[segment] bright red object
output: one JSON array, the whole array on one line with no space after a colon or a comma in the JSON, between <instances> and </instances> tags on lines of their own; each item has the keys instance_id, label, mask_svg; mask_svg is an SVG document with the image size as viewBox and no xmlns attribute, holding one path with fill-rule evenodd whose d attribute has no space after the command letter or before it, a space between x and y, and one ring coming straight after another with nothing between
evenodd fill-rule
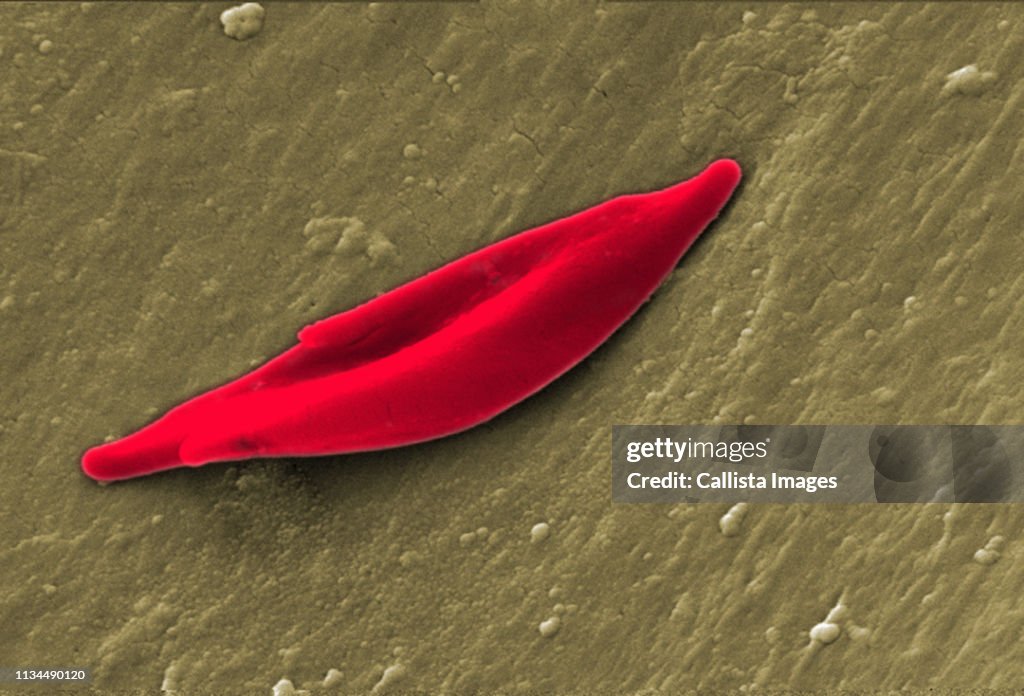
<instances>
[{"instance_id":1,"label":"bright red object","mask_svg":"<svg viewBox=\"0 0 1024 696\"><path fill-rule=\"evenodd\" d=\"M353 309L307 326L298 333L299 344L248 374L183 403L133 435L87 450L82 461L84 472L96 480L124 479L177 467L256 457L333 454L389 448L443 437L479 425L543 388L597 348L650 297L708 223L715 218L741 179L740 167L731 160L717 160L698 176L658 192L621 196L560 220L521 233L470 254Z\"/></svg>"}]
</instances>

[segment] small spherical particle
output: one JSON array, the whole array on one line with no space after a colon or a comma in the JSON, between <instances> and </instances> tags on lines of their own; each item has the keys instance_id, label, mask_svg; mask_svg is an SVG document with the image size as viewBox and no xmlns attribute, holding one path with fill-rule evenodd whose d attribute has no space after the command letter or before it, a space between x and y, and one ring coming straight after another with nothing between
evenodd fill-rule
<instances>
[{"instance_id":1,"label":"small spherical particle","mask_svg":"<svg viewBox=\"0 0 1024 696\"><path fill-rule=\"evenodd\" d=\"M546 522L541 522L534 525L531 529L531 541L535 543L543 541L550 535L550 527Z\"/></svg>"},{"instance_id":2,"label":"small spherical particle","mask_svg":"<svg viewBox=\"0 0 1024 696\"><path fill-rule=\"evenodd\" d=\"M847 628L847 633L852 640L858 641L862 641L870 637L871 632L868 628L852 625Z\"/></svg>"},{"instance_id":3,"label":"small spherical particle","mask_svg":"<svg viewBox=\"0 0 1024 696\"><path fill-rule=\"evenodd\" d=\"M385 693L390 692L397 682L403 680L407 673L407 668L402 663L397 663L386 668L377 684L372 688L371 693Z\"/></svg>"},{"instance_id":4,"label":"small spherical particle","mask_svg":"<svg viewBox=\"0 0 1024 696\"><path fill-rule=\"evenodd\" d=\"M327 673L321 685L325 688L335 688L341 686L343 680L343 676L341 672L334 668L330 668Z\"/></svg>"},{"instance_id":5,"label":"small spherical particle","mask_svg":"<svg viewBox=\"0 0 1024 696\"><path fill-rule=\"evenodd\" d=\"M273 687L273 696L293 696L296 692L293 683L287 679L280 679Z\"/></svg>"},{"instance_id":6,"label":"small spherical particle","mask_svg":"<svg viewBox=\"0 0 1024 696\"><path fill-rule=\"evenodd\" d=\"M561 619L556 615L545 620L540 623L538 629L542 637L549 638L554 636L559 631L561 624Z\"/></svg>"},{"instance_id":7,"label":"small spherical particle","mask_svg":"<svg viewBox=\"0 0 1024 696\"><path fill-rule=\"evenodd\" d=\"M1000 559L1000 553L995 550L984 548L976 551L973 558L976 563L987 566L995 564Z\"/></svg>"},{"instance_id":8,"label":"small spherical particle","mask_svg":"<svg viewBox=\"0 0 1024 696\"><path fill-rule=\"evenodd\" d=\"M39 43L38 48L39 52L45 55L51 53L54 47L53 41L46 39Z\"/></svg>"},{"instance_id":9,"label":"small spherical particle","mask_svg":"<svg viewBox=\"0 0 1024 696\"><path fill-rule=\"evenodd\" d=\"M825 620L826 623L836 623L845 619L848 613L848 608L840 601L830 610Z\"/></svg>"},{"instance_id":10,"label":"small spherical particle","mask_svg":"<svg viewBox=\"0 0 1024 696\"><path fill-rule=\"evenodd\" d=\"M220 18L225 35L240 41L247 40L259 34L263 26L265 11L263 7L257 3L249 2L230 8L221 13Z\"/></svg>"},{"instance_id":11,"label":"small spherical particle","mask_svg":"<svg viewBox=\"0 0 1024 696\"><path fill-rule=\"evenodd\" d=\"M998 78L997 74L991 71L981 71L976 65L972 64L956 70L946 75L946 81L942 89L942 94L947 96L956 94L970 96L978 96L987 90Z\"/></svg>"},{"instance_id":12,"label":"small spherical particle","mask_svg":"<svg viewBox=\"0 0 1024 696\"><path fill-rule=\"evenodd\" d=\"M827 645L833 642L839 638L841 630L838 624L827 622L817 623L810 631L809 634L811 640Z\"/></svg>"},{"instance_id":13,"label":"small spherical particle","mask_svg":"<svg viewBox=\"0 0 1024 696\"><path fill-rule=\"evenodd\" d=\"M411 160L418 159L422 154L421 148L417 144L409 143L403 149L403 156L407 159Z\"/></svg>"},{"instance_id":14,"label":"small spherical particle","mask_svg":"<svg viewBox=\"0 0 1024 696\"><path fill-rule=\"evenodd\" d=\"M729 537L735 536L739 534L743 520L746 514L748 507L747 503L741 502L732 506L719 521L719 526L723 535Z\"/></svg>"},{"instance_id":15,"label":"small spherical particle","mask_svg":"<svg viewBox=\"0 0 1024 696\"><path fill-rule=\"evenodd\" d=\"M739 535L741 528L741 520L730 514L726 514L720 519L719 524L721 532L725 537L733 537Z\"/></svg>"},{"instance_id":16,"label":"small spherical particle","mask_svg":"<svg viewBox=\"0 0 1024 696\"><path fill-rule=\"evenodd\" d=\"M1000 551L1003 547L1005 543L1005 537L999 535L995 535L989 539L989 540L984 548L995 551Z\"/></svg>"}]
</instances>

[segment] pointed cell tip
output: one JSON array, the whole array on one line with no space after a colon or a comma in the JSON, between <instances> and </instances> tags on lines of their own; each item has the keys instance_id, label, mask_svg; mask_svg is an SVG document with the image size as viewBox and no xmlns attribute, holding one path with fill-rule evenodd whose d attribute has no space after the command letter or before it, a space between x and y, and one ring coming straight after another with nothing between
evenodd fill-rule
<instances>
[{"instance_id":1,"label":"pointed cell tip","mask_svg":"<svg viewBox=\"0 0 1024 696\"><path fill-rule=\"evenodd\" d=\"M179 440L175 438L155 438L145 429L139 432L120 440L100 445L87 450L82 457L81 466L84 473L91 478L100 482L107 482L130 478L183 465L178 455Z\"/></svg>"},{"instance_id":2,"label":"pointed cell tip","mask_svg":"<svg viewBox=\"0 0 1024 696\"><path fill-rule=\"evenodd\" d=\"M665 201L689 201L692 196L696 194L706 202L713 205L716 210L727 202L742 178L741 166L733 159L723 158L714 161L705 167L703 171L691 178L672 185L660 191L652 192L654 196Z\"/></svg>"},{"instance_id":3,"label":"pointed cell tip","mask_svg":"<svg viewBox=\"0 0 1024 696\"><path fill-rule=\"evenodd\" d=\"M111 469L109 460L102 451L103 447L99 446L90 449L84 453L81 462L82 471L89 477L98 482L104 483L117 479L116 475Z\"/></svg>"},{"instance_id":4,"label":"pointed cell tip","mask_svg":"<svg viewBox=\"0 0 1024 696\"><path fill-rule=\"evenodd\" d=\"M737 185L742 177L742 170L738 162L729 158L724 158L712 162L704 171L700 176L702 178L707 177L717 183L720 182L723 187L727 187L731 190Z\"/></svg>"},{"instance_id":5,"label":"pointed cell tip","mask_svg":"<svg viewBox=\"0 0 1024 696\"><path fill-rule=\"evenodd\" d=\"M705 169L695 176L652 194L653 198L684 211L687 217L700 220L702 226L713 219L728 201L738 185L742 176L740 165L734 160L726 158L713 161Z\"/></svg>"}]
</instances>

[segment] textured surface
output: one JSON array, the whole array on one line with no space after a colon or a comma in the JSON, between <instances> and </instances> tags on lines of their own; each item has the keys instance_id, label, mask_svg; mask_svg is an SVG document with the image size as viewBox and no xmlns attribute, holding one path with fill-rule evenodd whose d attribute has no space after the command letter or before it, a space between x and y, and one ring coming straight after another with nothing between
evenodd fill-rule
<instances>
[{"instance_id":1,"label":"textured surface","mask_svg":"<svg viewBox=\"0 0 1024 696\"><path fill-rule=\"evenodd\" d=\"M1024 682L1021 538L1024 513L1011 506L752 506L720 528L725 506L612 506L609 491L610 424L620 422L1021 423L1022 312L1021 84L1024 6L1007 4L484 3L480 4L269 4L261 33L242 42L225 36L217 18L227 4L0 4L0 528L0 663L91 666L97 688L267 693L280 678L317 690L329 668L341 690L632 691L647 689L1009 687ZM747 174L738 198L644 311L589 360L550 388L490 424L446 441L378 454L207 467L101 488L81 475L77 463L85 446L130 431L184 398L257 364L293 342L295 330L494 240L619 193L665 186L721 155L738 158ZM999 534L996 556L974 556Z\"/></svg>"}]
</instances>

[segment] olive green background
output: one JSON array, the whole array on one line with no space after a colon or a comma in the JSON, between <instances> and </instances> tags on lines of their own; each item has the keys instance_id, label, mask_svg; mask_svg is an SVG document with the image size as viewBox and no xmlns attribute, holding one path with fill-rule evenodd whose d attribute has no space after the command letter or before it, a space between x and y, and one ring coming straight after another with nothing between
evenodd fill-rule
<instances>
[{"instance_id":1,"label":"olive green background","mask_svg":"<svg viewBox=\"0 0 1024 696\"><path fill-rule=\"evenodd\" d=\"M1022 161L1024 5L985 3L567 3L268 4L264 31L244 43L225 37L217 17L229 4L2 3L0 11L0 664L89 667L103 692L266 693L283 677L312 692L677 692L688 689L848 689L1007 688L1024 684L1021 509L1015 506L752 506L731 537L719 530L726 505L612 506L609 451L612 423L1021 423L1024 316ZM746 179L730 207L645 308L591 358L540 394L481 428L427 445L365 455L210 466L101 487L79 473L84 448L129 432L182 400L245 371L292 344L296 330L502 237L620 194L674 184L721 155L739 159ZM992 74L977 89L944 89L946 74L970 64ZM827 646L807 634L839 602L843 634ZM997 563L972 560L995 534L1006 540ZM341 671L337 687L320 685L328 668ZM548 538L530 540L540 522L550 525Z\"/></svg>"}]
</instances>

